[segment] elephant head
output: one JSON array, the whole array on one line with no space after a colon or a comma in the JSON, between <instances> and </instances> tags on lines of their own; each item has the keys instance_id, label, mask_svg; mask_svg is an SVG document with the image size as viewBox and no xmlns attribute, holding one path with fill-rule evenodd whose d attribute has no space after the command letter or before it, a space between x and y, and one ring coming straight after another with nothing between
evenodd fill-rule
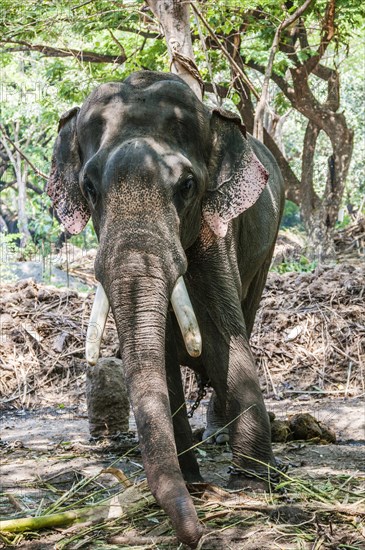
<instances>
[{"instance_id":1,"label":"elephant head","mask_svg":"<svg viewBox=\"0 0 365 550\"><path fill-rule=\"evenodd\" d=\"M187 85L176 75L142 71L132 75L124 81L100 85L86 100L81 109L75 108L61 116L47 191L64 226L72 234L81 232L91 215L100 243L95 264L96 277L101 284L93 310L98 324L100 307L104 321L110 303L116 322L129 395L135 415L144 465L152 493L171 518L180 540L192 546L196 545L201 533L195 510L181 475L174 440L165 369L165 336L169 302L171 298L191 355L200 353L200 337L190 303L180 279L188 269L186 251L198 238L212 241L225 238L229 223L256 202L265 186L268 174L253 152L239 118L225 111L210 109L201 103ZM96 358L98 351L93 348L90 357Z\"/></svg>"}]
</instances>

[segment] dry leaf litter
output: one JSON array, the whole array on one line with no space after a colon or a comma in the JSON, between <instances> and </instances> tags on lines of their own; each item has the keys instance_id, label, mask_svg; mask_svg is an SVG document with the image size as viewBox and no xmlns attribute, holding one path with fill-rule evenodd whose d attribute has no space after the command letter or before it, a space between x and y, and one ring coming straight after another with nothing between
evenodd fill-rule
<instances>
[{"instance_id":1,"label":"dry leaf litter","mask_svg":"<svg viewBox=\"0 0 365 550\"><path fill-rule=\"evenodd\" d=\"M334 267L322 267L311 273L289 273L281 275L270 273L257 317L251 343L257 362L263 388L266 394L279 397L302 392L342 395L361 395L364 391L365 347L365 265L340 264ZM84 354L85 336L93 295L81 295L71 290L48 287L30 280L24 280L17 283L2 286L0 301L0 368L1 372L0 391L3 408L47 406L67 396L68 402L77 402L84 393L84 381L85 363ZM118 348L117 336L113 319L110 315L102 344L102 356L114 356ZM196 387L185 370L184 377L187 393L194 393Z\"/></svg>"}]
</instances>

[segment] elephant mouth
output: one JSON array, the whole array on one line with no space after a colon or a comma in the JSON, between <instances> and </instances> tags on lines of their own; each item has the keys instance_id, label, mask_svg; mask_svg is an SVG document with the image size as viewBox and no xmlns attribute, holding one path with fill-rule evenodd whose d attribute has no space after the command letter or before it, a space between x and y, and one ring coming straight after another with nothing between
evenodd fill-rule
<instances>
[{"instance_id":1,"label":"elephant mouth","mask_svg":"<svg viewBox=\"0 0 365 550\"><path fill-rule=\"evenodd\" d=\"M187 351L191 357L196 357L200 356L202 349L202 340L199 327L183 277L181 275L177 280L173 289L170 300L180 328L185 344ZM110 307L108 298L101 284L99 282L96 292L88 326L86 338L85 354L87 363L92 366L97 363L100 353L100 348L108 314Z\"/></svg>"}]
</instances>

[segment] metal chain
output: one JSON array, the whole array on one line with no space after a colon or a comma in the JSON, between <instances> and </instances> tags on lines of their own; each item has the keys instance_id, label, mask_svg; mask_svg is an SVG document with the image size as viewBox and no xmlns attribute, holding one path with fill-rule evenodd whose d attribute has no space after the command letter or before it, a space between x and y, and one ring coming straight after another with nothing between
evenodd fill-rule
<instances>
[{"instance_id":1,"label":"metal chain","mask_svg":"<svg viewBox=\"0 0 365 550\"><path fill-rule=\"evenodd\" d=\"M199 406L203 398L206 396L207 392L206 388L209 386L209 380L207 381L202 378L197 376L198 388L198 392L197 397L195 401L192 405L190 410L187 414L187 418L192 418L195 412Z\"/></svg>"},{"instance_id":2,"label":"metal chain","mask_svg":"<svg viewBox=\"0 0 365 550\"><path fill-rule=\"evenodd\" d=\"M228 473L233 476L237 475L241 475L247 478L266 480L271 484L276 485L281 481L281 473L286 473L290 465L278 460L275 468L269 468L269 470L259 472L249 469L244 469L237 466L230 466L228 469Z\"/></svg>"}]
</instances>

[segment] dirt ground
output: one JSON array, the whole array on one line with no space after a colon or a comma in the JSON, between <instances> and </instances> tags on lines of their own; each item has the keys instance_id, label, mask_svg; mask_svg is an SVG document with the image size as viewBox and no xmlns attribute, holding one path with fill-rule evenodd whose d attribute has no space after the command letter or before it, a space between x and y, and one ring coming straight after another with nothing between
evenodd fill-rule
<instances>
[{"instance_id":1,"label":"dirt ground","mask_svg":"<svg viewBox=\"0 0 365 550\"><path fill-rule=\"evenodd\" d=\"M206 550L225 547L234 549L307 548L365 548L364 510L365 482L364 400L360 399L326 399L267 401L268 409L276 412L279 417L310 410L313 415L336 429L339 442L335 445L321 445L295 441L274 445L275 455L289 466L287 475L296 480L272 501L269 495L258 497L259 509L251 509L252 497L248 494L241 495L241 505L232 509L215 505L209 510L212 528L207 520L207 536L201 547ZM24 515L40 506L44 508L83 480L92 479L111 464L129 476L144 477L141 468L141 457L135 447L137 443L132 431L120 441L98 444L89 442L88 424L84 404L61 408L53 407L28 412L22 411L3 413L1 458L2 492L0 499L0 514L4 517L16 514ZM27 536L28 540L19 540L19 548L104 548L179 548L177 541L146 534L166 520L156 519L152 514L149 525L139 525L128 541L121 536L122 544L113 544L119 538L109 532L96 531L91 539L85 534L73 544L74 531L60 529ZM198 452L202 473L206 482L223 487L228 478L227 472L230 465L230 452L226 446L201 445ZM207 402L204 401L193 419L193 429L203 426ZM104 474L93 483L102 485L105 492L113 491L112 476ZM299 479L303 481L313 492L312 506L300 493ZM328 510L315 509L317 501L327 503ZM348 509L342 514L336 510L344 502ZM337 496L332 502L332 490ZM131 431L135 425L131 419Z\"/></svg>"},{"instance_id":2,"label":"dirt ground","mask_svg":"<svg viewBox=\"0 0 365 550\"><path fill-rule=\"evenodd\" d=\"M364 383L365 345L365 268L363 263L351 262L318 269L313 273L270 274L252 341L267 407L280 420L285 420L297 413L309 413L336 433L336 444L319 445L318 440L274 442L274 454L288 467L276 492L258 495L243 492L229 493L224 489L232 459L228 446L197 444L196 451L206 486L194 489L194 501L205 531L200 547L204 550L339 549L365 550L365 392ZM118 495L122 487L115 477L115 468L132 480L138 492L143 486L143 472L132 416L129 432L114 440L90 441L86 409L85 388L84 334L91 303L89 294L51 287L30 280L3 286L0 300L1 348L0 368L1 416L0 467L1 478L0 519L38 516L97 503ZM80 548L111 550L122 548L145 549L181 549L166 517L141 489L141 507L136 515L83 522L74 526L28 531L24 534L0 533L0 548L76 550ZM103 355L113 355L117 347L114 323L109 319L103 346ZM73 269L84 285L94 283L86 261L76 258ZM207 404L204 399L191 421L194 431L204 426ZM192 404L196 390L193 379L183 371L187 398Z\"/></svg>"}]
</instances>

